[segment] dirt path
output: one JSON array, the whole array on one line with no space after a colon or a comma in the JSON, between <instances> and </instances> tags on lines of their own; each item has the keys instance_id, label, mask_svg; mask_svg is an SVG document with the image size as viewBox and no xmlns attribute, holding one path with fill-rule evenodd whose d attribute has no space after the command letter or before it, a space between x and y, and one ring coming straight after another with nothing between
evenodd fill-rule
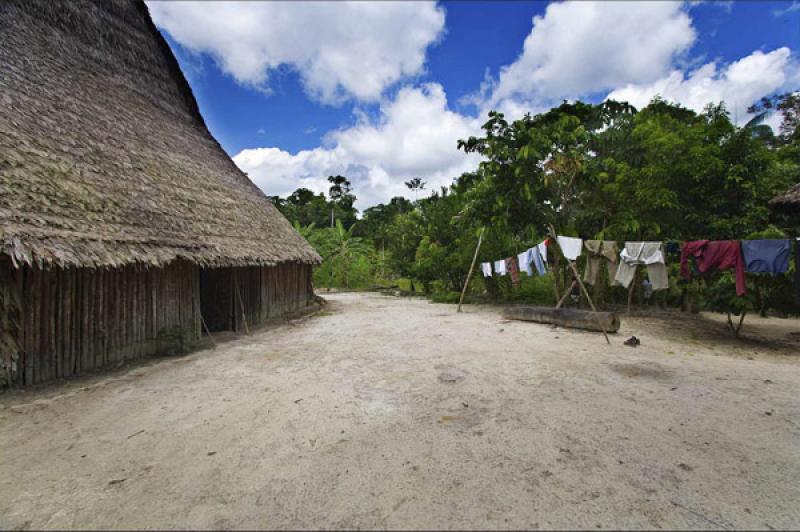
<instances>
[{"instance_id":1,"label":"dirt path","mask_svg":"<svg viewBox=\"0 0 800 532\"><path fill-rule=\"evenodd\" d=\"M255 334L185 358L164 360L120 374L0 396L0 528L14 528L796 528L800 527L800 360L797 342L798 320L753 320L744 330L767 337L736 344L716 335L721 322L628 318L608 347L600 335L500 319L497 309L471 308L457 316L452 306L375 295L333 294L330 311L304 321ZM631 333L642 338L642 347L628 348L621 343Z\"/></svg>"}]
</instances>

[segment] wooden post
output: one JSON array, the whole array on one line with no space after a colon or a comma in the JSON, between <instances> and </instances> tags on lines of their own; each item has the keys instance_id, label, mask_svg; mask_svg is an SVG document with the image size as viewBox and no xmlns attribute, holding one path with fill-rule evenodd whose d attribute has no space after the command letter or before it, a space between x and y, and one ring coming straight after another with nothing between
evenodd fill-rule
<instances>
[{"instance_id":1,"label":"wooden post","mask_svg":"<svg viewBox=\"0 0 800 532\"><path fill-rule=\"evenodd\" d=\"M477 244L470 268L464 284L457 309L457 312L460 313L463 302L468 285L478 256L480 247L482 242L482 237L484 233L485 228L481 228Z\"/></svg>"}]
</instances>

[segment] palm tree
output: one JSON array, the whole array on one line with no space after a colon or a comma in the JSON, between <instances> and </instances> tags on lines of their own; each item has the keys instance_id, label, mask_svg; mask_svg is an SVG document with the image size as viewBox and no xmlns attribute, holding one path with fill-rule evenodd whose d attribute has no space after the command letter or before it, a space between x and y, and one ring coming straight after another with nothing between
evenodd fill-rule
<instances>
[{"instance_id":1,"label":"palm tree","mask_svg":"<svg viewBox=\"0 0 800 532\"><path fill-rule=\"evenodd\" d=\"M771 112L768 109L757 114L752 118L742 127L742 131L753 138L769 142L770 141L774 141L775 135L771 127L764 122Z\"/></svg>"},{"instance_id":2,"label":"palm tree","mask_svg":"<svg viewBox=\"0 0 800 532\"><path fill-rule=\"evenodd\" d=\"M419 200L418 199L418 191L423 190L426 184L420 177L416 177L407 182L406 180L405 184L409 189L414 191L415 195L415 201Z\"/></svg>"},{"instance_id":3,"label":"palm tree","mask_svg":"<svg viewBox=\"0 0 800 532\"><path fill-rule=\"evenodd\" d=\"M316 224L313 222L306 226L302 226L299 221L295 220L293 224L295 229L304 239L309 240L313 233Z\"/></svg>"},{"instance_id":4,"label":"palm tree","mask_svg":"<svg viewBox=\"0 0 800 532\"><path fill-rule=\"evenodd\" d=\"M342 268L341 273L342 281L345 287L349 287L348 278L348 271L352 262L361 257L366 256L369 252L369 247L362 238L353 236L355 227L355 224L348 229L345 229L341 221L336 219L335 226L330 233L329 248L328 246L329 254L325 259L331 261L330 278L332 279L337 265Z\"/></svg>"}]
</instances>

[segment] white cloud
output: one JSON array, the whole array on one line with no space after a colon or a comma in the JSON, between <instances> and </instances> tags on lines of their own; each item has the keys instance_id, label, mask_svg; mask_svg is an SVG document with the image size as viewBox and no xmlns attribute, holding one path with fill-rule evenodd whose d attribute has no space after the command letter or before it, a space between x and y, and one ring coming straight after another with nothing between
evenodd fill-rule
<instances>
[{"instance_id":1,"label":"white cloud","mask_svg":"<svg viewBox=\"0 0 800 532\"><path fill-rule=\"evenodd\" d=\"M354 127L334 131L326 136L325 146L292 154L275 147L245 149L233 157L234 161L266 193L272 195L285 195L302 186L317 192L328 191L327 175L341 174L348 176L354 184L354 190L359 200L357 206L363 208L399 195L412 197L404 184L405 180L419 176L428 183L428 190L451 184L453 178L477 167L478 157L473 154L468 155L456 149L456 140L480 133L480 121L448 110L445 92L440 85L433 83L418 87L401 89L393 100L382 102L379 120L373 122L362 117Z\"/></svg>"},{"instance_id":2,"label":"white cloud","mask_svg":"<svg viewBox=\"0 0 800 532\"><path fill-rule=\"evenodd\" d=\"M511 64L501 69L498 79L482 86L484 107L511 108L551 103L563 98L574 98L614 88L623 84L652 82L670 71L675 59L689 49L696 37L690 18L680 2L566 2L549 4L543 16L534 16L532 30L525 40L522 54Z\"/></svg>"},{"instance_id":3,"label":"white cloud","mask_svg":"<svg viewBox=\"0 0 800 532\"><path fill-rule=\"evenodd\" d=\"M643 107L657 94L699 111L708 103L724 100L739 122L746 120L746 107L762 96L800 82L790 50L784 47L767 53L758 51L730 64L711 62L692 70L702 59L686 55L696 39L688 4L677 2L570 2L549 4L543 15L535 17L521 55L494 78L489 75L472 101L482 110L476 118L449 110L444 89L437 83L405 87L389 98L383 92L388 86L423 70L426 48L443 33L444 11L431 3L392 4L363 2L322 4L273 2L236 4L204 4L200 7L179 3L149 4L158 24L191 50L211 54L223 69L242 83L265 88L274 69L287 65L301 73L307 92L325 102L335 102L344 97L379 102L380 110L377 120L355 108L355 125L328 132L321 146L293 153L274 147L246 148L233 159L268 195L287 195L299 187L327 193L327 175L344 174L352 180L360 209L399 195L412 196L403 181L419 176L433 189L450 184L455 176L476 169L480 156L457 151L456 140L480 133L487 109L499 109L513 119L527 112L541 112L563 99L596 98L599 93Z\"/></svg>"},{"instance_id":4,"label":"white cloud","mask_svg":"<svg viewBox=\"0 0 800 532\"><path fill-rule=\"evenodd\" d=\"M775 17L780 17L790 13L800 11L800 0L794 0L786 7L782 9L776 9L772 12Z\"/></svg>"},{"instance_id":5,"label":"white cloud","mask_svg":"<svg viewBox=\"0 0 800 532\"><path fill-rule=\"evenodd\" d=\"M444 31L445 11L433 2L279 2L149 2L148 7L157 26L166 31L179 43L194 52L210 54L222 70L242 84L268 90L270 72L282 66L289 66L299 73L309 94L325 103L336 103L347 97L377 102L385 88L406 77L419 74L424 68L426 50Z\"/></svg>"},{"instance_id":6,"label":"white cloud","mask_svg":"<svg viewBox=\"0 0 800 532\"><path fill-rule=\"evenodd\" d=\"M760 98L783 88L797 75L796 65L793 63L790 48L782 47L767 53L757 51L722 68L714 62L705 64L687 76L683 72L675 70L663 78L647 84L631 84L611 92L607 98L622 101L627 101L638 108L645 107L654 96L659 95L667 100L677 102L696 111L700 111L709 103L725 102L733 118L742 123L748 119L747 108Z\"/></svg>"}]
</instances>

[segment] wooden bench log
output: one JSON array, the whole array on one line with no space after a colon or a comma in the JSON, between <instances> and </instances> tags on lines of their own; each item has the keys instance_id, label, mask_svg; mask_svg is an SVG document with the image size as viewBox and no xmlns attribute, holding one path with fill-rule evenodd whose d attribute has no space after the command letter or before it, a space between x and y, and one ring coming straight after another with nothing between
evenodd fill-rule
<instances>
[{"instance_id":1,"label":"wooden bench log","mask_svg":"<svg viewBox=\"0 0 800 532\"><path fill-rule=\"evenodd\" d=\"M567 308L555 309L551 307L511 306L505 308L502 314L504 318L509 319L554 324L562 327L575 328L601 332L605 329L606 333L616 333L620 326L620 320L618 314L614 312L597 312Z\"/></svg>"}]
</instances>

